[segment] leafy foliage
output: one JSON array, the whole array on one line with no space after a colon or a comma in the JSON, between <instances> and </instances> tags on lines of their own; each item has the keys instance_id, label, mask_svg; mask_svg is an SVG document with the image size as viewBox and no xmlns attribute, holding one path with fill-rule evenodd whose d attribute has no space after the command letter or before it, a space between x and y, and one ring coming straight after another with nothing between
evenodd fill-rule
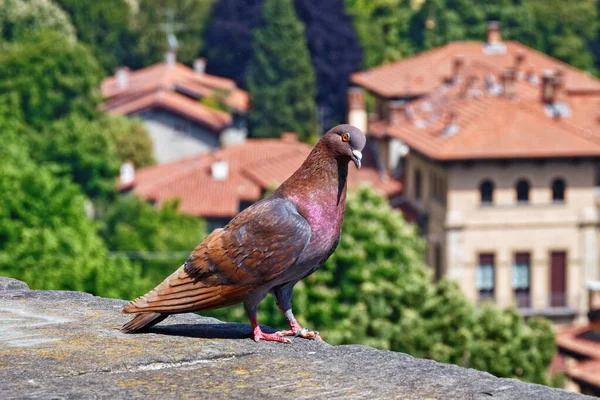
<instances>
[{"instance_id":1,"label":"leafy foliage","mask_svg":"<svg viewBox=\"0 0 600 400\"><path fill-rule=\"evenodd\" d=\"M363 56L363 68L370 68L388 61L398 60L414 53L413 38L409 36L410 22L415 10L411 7L412 2L408 0L345 0L348 13L354 17L354 25L362 46Z\"/></svg>"},{"instance_id":2,"label":"leafy foliage","mask_svg":"<svg viewBox=\"0 0 600 400\"><path fill-rule=\"evenodd\" d=\"M583 0L571 3L558 0L550 0L542 2L534 0L524 0L535 16L535 36L537 40L531 45L543 52L547 53L579 68L591 70L594 60L594 55L589 49L593 46L593 42L597 40L600 26L598 19L598 2L594 0ZM525 44L531 44L525 40Z\"/></svg>"},{"instance_id":3,"label":"leafy foliage","mask_svg":"<svg viewBox=\"0 0 600 400\"><path fill-rule=\"evenodd\" d=\"M102 217L103 226L101 230L101 234L110 250L117 252L164 252L163 257L153 258L153 254L139 257L143 268L144 276L148 277L154 286L148 286L147 291L159 283L182 264L186 260L187 256L204 237L206 233L206 226L203 220L196 217L181 214L177 212L178 202L170 202L165 204L159 209L134 196L121 196L113 203L108 206ZM134 294L138 297L144 291ZM168 254L174 252L178 254Z\"/></svg>"},{"instance_id":4,"label":"leafy foliage","mask_svg":"<svg viewBox=\"0 0 600 400\"><path fill-rule=\"evenodd\" d=\"M597 3L593 0L583 0L574 4L558 0L543 2L536 0L496 0L483 2L474 0L373 0L345 0L349 11L354 17L354 23L364 51L364 67L372 67L387 61L397 60L421 51L437 47L456 40L485 40L487 21L494 20L501 21L503 39L515 40L547 53L577 67L590 70L593 66L593 51L594 41L598 34Z\"/></svg>"},{"instance_id":5,"label":"leafy foliage","mask_svg":"<svg viewBox=\"0 0 600 400\"><path fill-rule=\"evenodd\" d=\"M504 311L489 303L478 310L468 301L454 282L444 279L435 284L431 283L429 270L423 264L424 243L417 235L416 228L405 221L400 213L392 209L385 198L363 187L355 193L349 193L341 243L330 259L316 272L299 283L294 290L294 311L301 324L312 324L330 344L343 344L358 343L384 349L405 352L412 355L484 370L501 377L512 377L539 383L548 383L546 372L555 351L554 338L550 323L545 319L533 318L526 322L514 308ZM262 302L259 320L264 324L285 328L286 322L272 300ZM217 310L209 314L222 318L243 320L243 312L239 307L228 310Z\"/></svg>"},{"instance_id":6,"label":"leafy foliage","mask_svg":"<svg viewBox=\"0 0 600 400\"><path fill-rule=\"evenodd\" d=\"M40 163L53 163L58 165L57 174L69 177L74 182L80 185L84 193L91 198L105 198L113 193L120 164L117 155L115 147L106 134L101 124L76 115L71 115L66 118L51 122L40 134L34 135L31 140L33 152L32 157Z\"/></svg>"},{"instance_id":7,"label":"leafy foliage","mask_svg":"<svg viewBox=\"0 0 600 400\"><path fill-rule=\"evenodd\" d=\"M77 112L88 116L95 115L99 99L96 94L100 83L101 71L97 63L87 48L54 32L46 31L30 35L19 42L6 44L0 53L0 103L11 104L14 113L22 118L25 122L38 129L44 126L50 121L64 117L73 112Z\"/></svg>"},{"instance_id":8,"label":"leafy foliage","mask_svg":"<svg viewBox=\"0 0 600 400\"><path fill-rule=\"evenodd\" d=\"M132 10L127 0L105 0L101 1L89 0L55 0L70 16L71 21L76 28L78 39L89 46L95 57L106 72L111 72L119 65L129 65L132 60L130 54L136 42L134 34L130 28L130 22L132 18Z\"/></svg>"},{"instance_id":9,"label":"leafy foliage","mask_svg":"<svg viewBox=\"0 0 600 400\"><path fill-rule=\"evenodd\" d=\"M0 275L9 276L26 281L32 288L78 290L115 297L127 296L131 291L145 285L138 268L124 259L108 260L104 243L97 234L95 223L86 217L84 204L85 198L77 185L67 179L54 176L52 166L39 166L28 157L28 150L22 136L26 129L17 122L2 120L0 124L0 139L4 145L0 147L0 193L6 194L0 197Z\"/></svg>"},{"instance_id":10,"label":"leafy foliage","mask_svg":"<svg viewBox=\"0 0 600 400\"><path fill-rule=\"evenodd\" d=\"M99 120L101 127L105 134L113 144L120 162L132 161L136 168L142 168L154 164L155 162L153 151L153 143L148 133L142 123L140 119L121 117L105 116Z\"/></svg>"},{"instance_id":11,"label":"leafy foliage","mask_svg":"<svg viewBox=\"0 0 600 400\"><path fill-rule=\"evenodd\" d=\"M50 0L0 0L0 39L7 41L13 41L25 38L33 33L43 30L50 30L64 36L71 41L75 41L75 30L68 16L63 10Z\"/></svg>"},{"instance_id":12,"label":"leafy foliage","mask_svg":"<svg viewBox=\"0 0 600 400\"><path fill-rule=\"evenodd\" d=\"M297 132L301 138L305 139L316 133L315 76L311 65L302 25L297 19L291 1L265 0L262 24L253 31L253 54L248 66L247 83L253 106L253 111L249 117L251 135L259 137L279 137L283 131Z\"/></svg>"}]
</instances>

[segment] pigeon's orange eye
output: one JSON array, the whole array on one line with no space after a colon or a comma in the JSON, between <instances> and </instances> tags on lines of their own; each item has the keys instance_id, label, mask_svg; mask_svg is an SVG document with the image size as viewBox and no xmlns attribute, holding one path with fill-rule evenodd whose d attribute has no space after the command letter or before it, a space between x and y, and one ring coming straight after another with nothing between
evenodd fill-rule
<instances>
[{"instance_id":1,"label":"pigeon's orange eye","mask_svg":"<svg viewBox=\"0 0 600 400\"><path fill-rule=\"evenodd\" d=\"M350 138L350 135L347 133L343 133L341 137L342 141L344 142L348 142Z\"/></svg>"}]
</instances>

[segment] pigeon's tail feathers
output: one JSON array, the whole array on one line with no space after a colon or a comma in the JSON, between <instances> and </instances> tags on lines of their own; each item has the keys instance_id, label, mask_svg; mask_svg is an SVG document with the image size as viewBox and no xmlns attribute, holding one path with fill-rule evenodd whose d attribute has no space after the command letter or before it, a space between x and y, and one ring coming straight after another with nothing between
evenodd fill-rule
<instances>
[{"instance_id":1,"label":"pigeon's tail feathers","mask_svg":"<svg viewBox=\"0 0 600 400\"><path fill-rule=\"evenodd\" d=\"M243 286L223 287L220 280L212 274L197 278L191 276L183 265L159 285L148 293L132 301L123 308L123 313L165 313L169 314L208 310L222 307L240 302L245 288Z\"/></svg>"},{"instance_id":2,"label":"pigeon's tail feathers","mask_svg":"<svg viewBox=\"0 0 600 400\"><path fill-rule=\"evenodd\" d=\"M122 326L121 332L126 333L133 333L145 330L158 323L162 321L169 316L169 314L159 313L143 313L136 315L133 319Z\"/></svg>"}]
</instances>

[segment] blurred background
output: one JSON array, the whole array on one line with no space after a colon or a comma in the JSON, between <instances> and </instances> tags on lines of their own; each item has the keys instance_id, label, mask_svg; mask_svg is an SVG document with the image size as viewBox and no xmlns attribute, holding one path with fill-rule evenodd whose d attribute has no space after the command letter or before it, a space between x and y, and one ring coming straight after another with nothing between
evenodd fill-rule
<instances>
[{"instance_id":1,"label":"blurred background","mask_svg":"<svg viewBox=\"0 0 600 400\"><path fill-rule=\"evenodd\" d=\"M351 123L368 134L362 170L350 170L350 192L340 248L323 267L297 286L293 305L301 323L317 329L330 344L358 343L483 370L493 374L600 396L600 254L599 250L600 140L600 4L595 0L178 0L0 0L0 275L21 279L36 289L82 290L101 296L131 299L145 293L180 265L210 230L223 226L240 211L266 195L298 168L322 133L339 123ZM286 324L270 298L261 304L261 323L279 327ZM245 321L243 309L234 307L209 313L226 321Z\"/></svg>"}]
</instances>

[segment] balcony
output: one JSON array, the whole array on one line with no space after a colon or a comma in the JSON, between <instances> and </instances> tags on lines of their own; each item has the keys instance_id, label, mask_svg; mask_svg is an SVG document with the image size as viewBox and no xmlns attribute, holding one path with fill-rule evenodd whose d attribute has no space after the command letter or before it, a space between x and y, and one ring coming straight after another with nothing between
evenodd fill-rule
<instances>
[{"instance_id":1,"label":"balcony","mask_svg":"<svg viewBox=\"0 0 600 400\"><path fill-rule=\"evenodd\" d=\"M535 309L531 307L531 298L528 294L518 295L515 292L515 301L521 314L526 317L535 316L543 316L556 322L570 322L575 317L576 313L574 309L567 305L567 297L566 293L554 293L549 295L547 302L547 306L543 308L539 308Z\"/></svg>"}]
</instances>

